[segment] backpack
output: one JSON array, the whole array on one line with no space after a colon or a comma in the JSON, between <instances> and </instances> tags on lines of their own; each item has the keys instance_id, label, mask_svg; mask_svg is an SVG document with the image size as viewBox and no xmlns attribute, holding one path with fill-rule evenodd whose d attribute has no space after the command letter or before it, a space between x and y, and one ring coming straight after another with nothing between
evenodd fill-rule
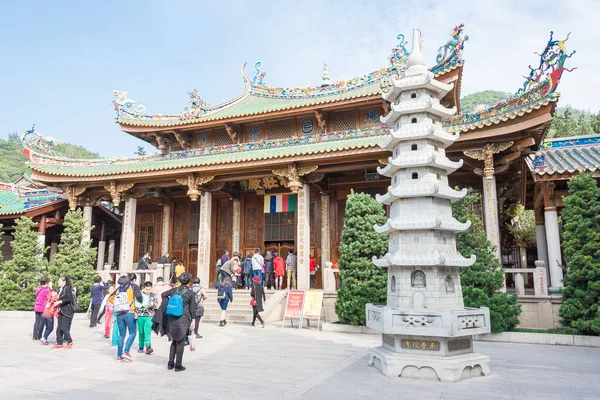
<instances>
[{"instance_id":1,"label":"backpack","mask_svg":"<svg viewBox=\"0 0 600 400\"><path fill-rule=\"evenodd\" d=\"M79 310L79 302L77 298L77 290L74 286L72 289L72 300L71 305L73 309L74 312L78 312Z\"/></svg>"},{"instance_id":2,"label":"backpack","mask_svg":"<svg viewBox=\"0 0 600 400\"><path fill-rule=\"evenodd\" d=\"M167 304L166 313L168 315L176 317L180 317L183 313L184 309L184 300L182 296L188 289L186 287L180 295L178 288L176 294L170 297Z\"/></svg>"},{"instance_id":3,"label":"backpack","mask_svg":"<svg viewBox=\"0 0 600 400\"><path fill-rule=\"evenodd\" d=\"M119 292L115 297L113 303L113 311L117 314L123 314L129 312L131 305L129 298L127 294L127 290L129 289L130 285L128 285L124 290L120 287L116 290Z\"/></svg>"}]
</instances>

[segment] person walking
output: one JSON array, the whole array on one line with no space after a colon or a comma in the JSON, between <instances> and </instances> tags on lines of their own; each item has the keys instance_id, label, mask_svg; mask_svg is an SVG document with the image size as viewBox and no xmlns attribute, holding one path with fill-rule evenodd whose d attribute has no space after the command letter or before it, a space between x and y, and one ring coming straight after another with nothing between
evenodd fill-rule
<instances>
[{"instance_id":1,"label":"person walking","mask_svg":"<svg viewBox=\"0 0 600 400\"><path fill-rule=\"evenodd\" d=\"M146 281L142 290L142 294L143 302L135 301L137 320L137 326L139 334L138 339L138 353L145 353L149 355L153 353L153 349L151 343L152 317L154 316L154 311L158 306L158 302L156 294L153 291L153 286L151 281Z\"/></svg>"},{"instance_id":2,"label":"person walking","mask_svg":"<svg viewBox=\"0 0 600 400\"><path fill-rule=\"evenodd\" d=\"M229 302L233 302L233 298L232 289L229 278L225 277L222 281L218 289L218 294L217 299L219 303L221 310L221 319L219 325L220 327L224 327L226 324L226 312Z\"/></svg>"},{"instance_id":3,"label":"person walking","mask_svg":"<svg viewBox=\"0 0 600 400\"><path fill-rule=\"evenodd\" d=\"M50 282L50 278L46 276L40 279L40 285L35 290L35 303L34 307L35 319L33 330L33 340L38 340L42 339L43 335L44 324L43 313L45 309L47 301L48 295L51 290L49 287Z\"/></svg>"},{"instance_id":4,"label":"person walking","mask_svg":"<svg viewBox=\"0 0 600 400\"><path fill-rule=\"evenodd\" d=\"M50 290L47 296L44 312L42 314L43 323L44 331L40 340L43 345L49 345L48 339L50 335L54 329L55 320L58 316L58 308L55 304L58 300L58 292L52 289L52 282L50 279L48 286L49 290Z\"/></svg>"},{"instance_id":5,"label":"person walking","mask_svg":"<svg viewBox=\"0 0 600 400\"><path fill-rule=\"evenodd\" d=\"M134 301L143 302L143 297L139 287L134 282L136 277L134 273L129 275L121 276L118 280L118 289L110 295L108 300L113 306L114 311L116 315L116 322L118 325L118 330L117 361L134 361L133 357L129 354L136 336L135 307ZM126 342L125 340L127 332L130 332ZM132 277L134 278L132 283Z\"/></svg>"},{"instance_id":6,"label":"person walking","mask_svg":"<svg viewBox=\"0 0 600 400\"><path fill-rule=\"evenodd\" d=\"M103 291L108 289L108 285L102 283L102 278L99 276L94 276L94 283L91 289L92 305L91 303L92 309L89 327L95 327L99 321L98 315L103 301Z\"/></svg>"},{"instance_id":7,"label":"person walking","mask_svg":"<svg viewBox=\"0 0 600 400\"><path fill-rule=\"evenodd\" d=\"M244 259L243 264L243 273L244 285L245 289L250 289L252 278L252 253L248 251L247 257Z\"/></svg>"},{"instance_id":8,"label":"person walking","mask_svg":"<svg viewBox=\"0 0 600 400\"><path fill-rule=\"evenodd\" d=\"M297 262L297 258L292 249L290 249L285 264L286 264L287 286L288 290L297 288L296 276ZM290 280L293 283L290 286Z\"/></svg>"},{"instance_id":9,"label":"person walking","mask_svg":"<svg viewBox=\"0 0 600 400\"><path fill-rule=\"evenodd\" d=\"M175 268L175 276L176 280L184 273L186 272L185 267L182 261L179 261L179 262Z\"/></svg>"},{"instance_id":10,"label":"person walking","mask_svg":"<svg viewBox=\"0 0 600 400\"><path fill-rule=\"evenodd\" d=\"M53 304L58 307L58 318L56 336L56 344L50 348L52 349L64 348L69 349L73 347L73 341L70 332L74 311L73 305L75 293L73 287L73 282L71 277L67 275L59 278L58 283L59 288L58 295L58 300ZM63 341L67 341L67 345L63 345Z\"/></svg>"},{"instance_id":11,"label":"person walking","mask_svg":"<svg viewBox=\"0 0 600 400\"><path fill-rule=\"evenodd\" d=\"M276 290L281 290L283 283L283 278L285 274L285 262L283 258L278 253L274 253L273 266L274 264L275 287Z\"/></svg>"},{"instance_id":12,"label":"person walking","mask_svg":"<svg viewBox=\"0 0 600 400\"><path fill-rule=\"evenodd\" d=\"M113 312L114 314L113 305L108 301L109 295L115 291L115 287L112 280L109 280L105 283L108 287L101 306L102 312L104 314L105 324L105 329L104 338L110 338L110 334L113 327ZM99 320L101 317L99 315Z\"/></svg>"},{"instance_id":13,"label":"person walking","mask_svg":"<svg viewBox=\"0 0 600 400\"><path fill-rule=\"evenodd\" d=\"M152 263L151 259L150 254L149 252L146 252L142 258L139 261L137 266L138 270L148 270L150 266ZM145 278L146 274L145 273L141 273L140 275L140 279L142 283L145 282Z\"/></svg>"},{"instance_id":14,"label":"person walking","mask_svg":"<svg viewBox=\"0 0 600 400\"><path fill-rule=\"evenodd\" d=\"M256 247L255 252L255 253L252 257L252 277L258 276L261 280L262 282L262 275L264 264L264 259L260 253L260 249Z\"/></svg>"},{"instance_id":15,"label":"person walking","mask_svg":"<svg viewBox=\"0 0 600 400\"><path fill-rule=\"evenodd\" d=\"M204 309L203 302L208 299L207 293L202 287L200 283L200 278L196 277L193 281L192 289L195 297L196 309L195 317L194 322L194 331L196 338L200 339L203 337L198 334L199 326L201 318L204 314Z\"/></svg>"},{"instance_id":16,"label":"person walking","mask_svg":"<svg viewBox=\"0 0 600 400\"><path fill-rule=\"evenodd\" d=\"M165 283L163 277L158 276L160 277L157 277L157 281L155 287L155 293L158 301L157 308L159 308L162 302L162 296L161 298L162 293L166 291L171 289L171 287L169 284Z\"/></svg>"},{"instance_id":17,"label":"person walking","mask_svg":"<svg viewBox=\"0 0 600 400\"><path fill-rule=\"evenodd\" d=\"M258 313L264 311L263 305L263 301L266 301L264 287L262 286L258 277L254 277L253 280L251 292L251 305L253 309L253 319L251 324L254 328L256 319L260 320L259 321L264 329L265 324L261 317Z\"/></svg>"},{"instance_id":18,"label":"person walking","mask_svg":"<svg viewBox=\"0 0 600 400\"><path fill-rule=\"evenodd\" d=\"M273 255L271 251L267 250L264 257L264 277L263 282L264 282L263 286L265 286L269 289L274 286L273 277L274 274Z\"/></svg>"},{"instance_id":19,"label":"person walking","mask_svg":"<svg viewBox=\"0 0 600 400\"><path fill-rule=\"evenodd\" d=\"M318 266L315 258L311 256L309 260L310 274L310 288L314 290L316 279L316 273L319 269L319 266Z\"/></svg>"},{"instance_id":20,"label":"person walking","mask_svg":"<svg viewBox=\"0 0 600 400\"><path fill-rule=\"evenodd\" d=\"M191 290L192 284L192 276L189 272L185 272L178 277L180 285L162 293L162 304L160 309L153 318L154 325L154 329L162 335L166 334L171 342L169 357L167 368L170 370L175 369L176 373L187 369L182 365L182 361L185 344L186 339L190 331L195 329L195 324L193 318L196 313L196 305L193 291Z\"/></svg>"},{"instance_id":21,"label":"person walking","mask_svg":"<svg viewBox=\"0 0 600 400\"><path fill-rule=\"evenodd\" d=\"M240 270L239 256L234 256L222 266L220 272L221 276L221 280L227 278L231 284L231 278L235 275L239 274L238 270Z\"/></svg>"}]
</instances>

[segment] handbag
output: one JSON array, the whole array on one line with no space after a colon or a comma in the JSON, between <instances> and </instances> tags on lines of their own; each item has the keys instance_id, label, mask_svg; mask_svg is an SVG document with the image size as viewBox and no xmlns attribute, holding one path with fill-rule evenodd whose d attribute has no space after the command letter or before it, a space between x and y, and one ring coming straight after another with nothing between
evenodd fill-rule
<instances>
[{"instance_id":1,"label":"handbag","mask_svg":"<svg viewBox=\"0 0 600 400\"><path fill-rule=\"evenodd\" d=\"M251 298L250 303L251 306L253 307L257 306L257 302L255 298ZM254 284L255 297L256 295L256 289Z\"/></svg>"}]
</instances>

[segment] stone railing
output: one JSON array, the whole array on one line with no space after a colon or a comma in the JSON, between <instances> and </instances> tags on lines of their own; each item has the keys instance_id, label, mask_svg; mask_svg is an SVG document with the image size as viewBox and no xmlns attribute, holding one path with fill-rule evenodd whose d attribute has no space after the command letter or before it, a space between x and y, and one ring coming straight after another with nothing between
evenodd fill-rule
<instances>
[{"instance_id":1,"label":"stone railing","mask_svg":"<svg viewBox=\"0 0 600 400\"><path fill-rule=\"evenodd\" d=\"M534 292L534 296L548 296L545 262L539 260L535 262L535 268L503 268L504 274L512 274L514 279L516 294L519 296L525 296L525 281L523 277L533 273Z\"/></svg>"},{"instance_id":2,"label":"stone railing","mask_svg":"<svg viewBox=\"0 0 600 400\"><path fill-rule=\"evenodd\" d=\"M154 284L156 283L159 276L163 277L165 282L169 282L170 274L170 264L158 264L154 263L150 265L150 269L142 270L137 268L137 263L133 263L130 268L121 268L117 270L112 270L110 264L106 264L100 274L104 282L114 276L118 279L119 276L134 272L138 277L138 284L142 286L140 275L145 273L145 281L150 281Z\"/></svg>"}]
</instances>

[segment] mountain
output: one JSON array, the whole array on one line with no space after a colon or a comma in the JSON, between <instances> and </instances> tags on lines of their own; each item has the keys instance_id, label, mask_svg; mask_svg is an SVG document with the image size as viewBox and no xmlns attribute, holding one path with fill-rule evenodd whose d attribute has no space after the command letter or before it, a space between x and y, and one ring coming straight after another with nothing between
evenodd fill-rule
<instances>
[{"instance_id":1,"label":"mountain","mask_svg":"<svg viewBox=\"0 0 600 400\"><path fill-rule=\"evenodd\" d=\"M0 164L0 182L10 183L15 181L23 175L29 175L30 171L25 164L27 160L22 148L20 137L17 133L10 133L7 140L0 139L0 160L3 160ZM89 159L99 158L99 155L79 146L66 143L60 143L54 147L54 151L66 157L72 158Z\"/></svg>"},{"instance_id":2,"label":"mountain","mask_svg":"<svg viewBox=\"0 0 600 400\"><path fill-rule=\"evenodd\" d=\"M499 91L490 90L486 90L471 94L466 96L461 99L461 113L470 113L494 106L498 103L507 99L511 96L511 93Z\"/></svg>"}]
</instances>

